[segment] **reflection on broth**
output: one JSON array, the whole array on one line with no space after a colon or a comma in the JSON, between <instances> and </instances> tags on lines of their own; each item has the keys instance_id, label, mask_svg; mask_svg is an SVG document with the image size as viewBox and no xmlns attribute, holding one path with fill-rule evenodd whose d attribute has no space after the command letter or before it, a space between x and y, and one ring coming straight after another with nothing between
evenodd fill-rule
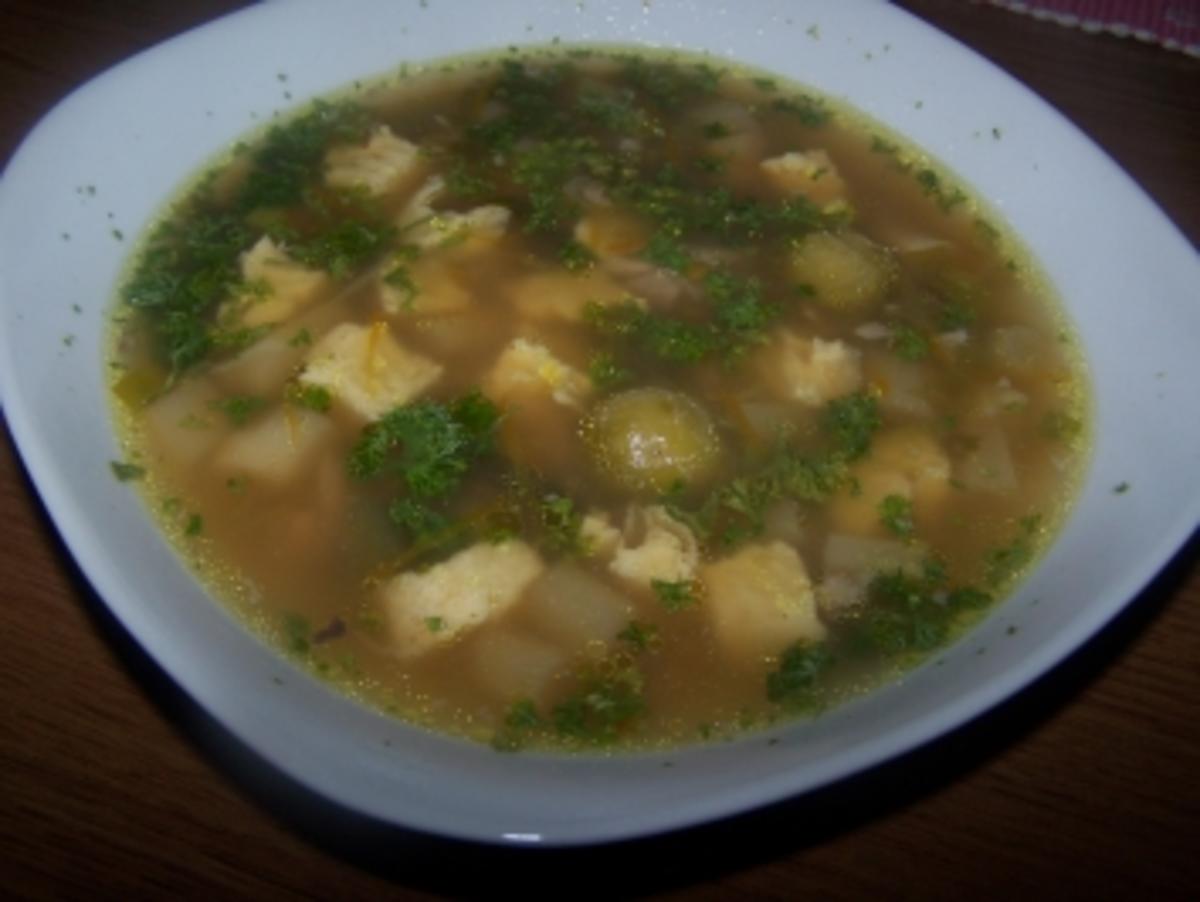
<instances>
[{"instance_id":1,"label":"reflection on broth","mask_svg":"<svg viewBox=\"0 0 1200 902\"><path fill-rule=\"evenodd\" d=\"M1086 387L1080 359L1054 300L1009 239L944 174L860 117L772 79L685 58L578 50L469 61L356 91L350 99L318 104L239 149L186 193L142 243L117 305L112 386L129 461L117 475L140 476L164 527L221 598L289 655L358 698L411 721L513 748L640 747L722 737L789 717L814 714L911 666L951 639L1020 579L1061 520L1082 468Z\"/></svg>"}]
</instances>

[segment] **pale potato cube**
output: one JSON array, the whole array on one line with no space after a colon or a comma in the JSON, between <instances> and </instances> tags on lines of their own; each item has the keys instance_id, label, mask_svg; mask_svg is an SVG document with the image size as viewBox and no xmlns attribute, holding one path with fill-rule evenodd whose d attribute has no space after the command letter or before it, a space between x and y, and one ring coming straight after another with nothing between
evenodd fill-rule
<instances>
[{"instance_id":1,"label":"pale potato cube","mask_svg":"<svg viewBox=\"0 0 1200 902\"><path fill-rule=\"evenodd\" d=\"M699 542L687 526L670 515L664 507L655 504L637 511L631 509L622 543L617 549L609 566L612 572L632 584L648 588L653 581L679 582L694 580L700 561Z\"/></svg>"},{"instance_id":2,"label":"pale potato cube","mask_svg":"<svg viewBox=\"0 0 1200 902\"><path fill-rule=\"evenodd\" d=\"M400 284L388 279L393 267L385 267L379 272L376 283L380 307L389 316L441 316L464 313L473 306L471 295L456 277L454 272L440 259L422 258L404 266L409 285Z\"/></svg>"},{"instance_id":3,"label":"pale potato cube","mask_svg":"<svg viewBox=\"0 0 1200 902\"><path fill-rule=\"evenodd\" d=\"M258 485L282 486L300 477L307 478L310 462L332 434L333 426L326 416L291 407L278 407L247 425L231 432L218 448L213 459L217 468L235 475L245 476Z\"/></svg>"},{"instance_id":4,"label":"pale potato cube","mask_svg":"<svg viewBox=\"0 0 1200 902\"><path fill-rule=\"evenodd\" d=\"M880 433L872 443L871 459L899 473L910 483L912 500L918 514L934 512L949 494L952 466L948 456L936 438L927 431L916 427L899 427Z\"/></svg>"},{"instance_id":5,"label":"pale potato cube","mask_svg":"<svg viewBox=\"0 0 1200 902\"><path fill-rule=\"evenodd\" d=\"M854 536L835 533L829 536L824 547L822 563L826 580L834 573L841 573L850 575L865 574L870 578L877 573L900 570L912 575L919 574L927 551L920 543L908 543L897 540Z\"/></svg>"},{"instance_id":6,"label":"pale potato cube","mask_svg":"<svg viewBox=\"0 0 1200 902\"><path fill-rule=\"evenodd\" d=\"M522 618L571 654L587 649L599 654L629 622L634 612L633 604L626 596L594 575L574 564L564 563L553 566L531 585L521 609Z\"/></svg>"},{"instance_id":7,"label":"pale potato cube","mask_svg":"<svg viewBox=\"0 0 1200 902\"><path fill-rule=\"evenodd\" d=\"M509 295L520 316L535 321L581 322L589 302L609 306L628 299L628 293L622 286L604 271L594 269L585 273L575 274L559 270L540 272L519 279L509 288Z\"/></svg>"},{"instance_id":8,"label":"pale potato cube","mask_svg":"<svg viewBox=\"0 0 1200 902\"><path fill-rule=\"evenodd\" d=\"M883 500L889 496L898 496L907 500L912 499L912 484L908 478L891 468L872 461L867 461L856 468L853 475L857 482L857 490L839 493L831 501L828 508L831 524L834 529L857 535L889 534L882 521L880 507Z\"/></svg>"},{"instance_id":9,"label":"pale potato cube","mask_svg":"<svg viewBox=\"0 0 1200 902\"><path fill-rule=\"evenodd\" d=\"M614 526L605 512L592 510L583 517L580 527L580 536L586 547L588 556L603 559L610 559L621 542L621 532Z\"/></svg>"},{"instance_id":10,"label":"pale potato cube","mask_svg":"<svg viewBox=\"0 0 1200 902\"><path fill-rule=\"evenodd\" d=\"M786 197L802 196L823 208L830 204L845 200L845 183L827 152L821 148L804 152L793 151L761 161L760 167L770 184Z\"/></svg>"},{"instance_id":11,"label":"pale potato cube","mask_svg":"<svg viewBox=\"0 0 1200 902\"><path fill-rule=\"evenodd\" d=\"M243 278L252 289L233 303L240 324L251 328L283 322L291 318L329 289L332 282L324 272L307 267L289 257L284 248L278 245L268 236L263 236L251 249L241 255L241 270Z\"/></svg>"},{"instance_id":12,"label":"pale potato cube","mask_svg":"<svg viewBox=\"0 0 1200 902\"><path fill-rule=\"evenodd\" d=\"M880 406L884 412L909 417L925 419L931 418L935 409L930 397L937 394L931 383L931 369L927 365L904 360L890 352L870 351L866 356L864 368L868 381L878 392Z\"/></svg>"},{"instance_id":13,"label":"pale potato cube","mask_svg":"<svg viewBox=\"0 0 1200 902\"><path fill-rule=\"evenodd\" d=\"M212 403L225 396L211 380L198 376L189 376L165 393L156 398L145 408L143 419L147 435L154 450L166 460L175 462L186 470L201 460L213 447L226 430L218 420L220 414L213 410Z\"/></svg>"},{"instance_id":14,"label":"pale potato cube","mask_svg":"<svg viewBox=\"0 0 1200 902\"><path fill-rule=\"evenodd\" d=\"M784 330L757 357L758 367L766 385L779 397L815 407L820 406L835 398L857 391L863 384L861 353L840 340L830 341L798 335Z\"/></svg>"},{"instance_id":15,"label":"pale potato cube","mask_svg":"<svg viewBox=\"0 0 1200 902\"><path fill-rule=\"evenodd\" d=\"M472 659L477 683L489 694L500 701L510 702L526 698L540 705L548 701L556 677L565 671L569 662L568 656L563 650L540 638L501 628L485 630L474 643Z\"/></svg>"},{"instance_id":16,"label":"pale potato cube","mask_svg":"<svg viewBox=\"0 0 1200 902\"><path fill-rule=\"evenodd\" d=\"M915 427L900 427L882 433L873 441L869 457L854 470L859 491L840 494L833 499L829 509L831 520L836 529L861 535L883 534L887 531L881 519L880 505L887 496L898 496L912 502L914 518L925 521L936 515L950 492L951 462L935 438L926 431Z\"/></svg>"},{"instance_id":17,"label":"pale potato cube","mask_svg":"<svg viewBox=\"0 0 1200 902\"><path fill-rule=\"evenodd\" d=\"M298 366L304 354L304 348L293 345L289 340L276 332L261 339L229 360L212 368L212 376L225 388L233 393L254 396L278 395L283 384Z\"/></svg>"},{"instance_id":18,"label":"pale potato cube","mask_svg":"<svg viewBox=\"0 0 1200 902\"><path fill-rule=\"evenodd\" d=\"M886 251L861 235L853 233L836 234L823 232L806 236L792 253L791 268L794 278L814 289L816 301L829 308L850 311L862 311L882 301L893 283L896 273L894 262Z\"/></svg>"},{"instance_id":19,"label":"pale potato cube","mask_svg":"<svg viewBox=\"0 0 1200 902\"><path fill-rule=\"evenodd\" d=\"M784 542L749 545L730 556L702 568L701 577L707 589L704 599L716 639L728 656L743 660L765 658L779 653L797 640L820 641L826 637L826 629L818 616L815 593L804 563L795 549Z\"/></svg>"},{"instance_id":20,"label":"pale potato cube","mask_svg":"<svg viewBox=\"0 0 1200 902\"><path fill-rule=\"evenodd\" d=\"M528 587L544 571L544 564L535 550L522 541L509 541L497 544L485 543L477 544L422 572L408 572L398 575L381 588L381 597L391 637L398 655L405 658L417 657L439 647L505 613L520 600Z\"/></svg>"},{"instance_id":21,"label":"pale potato cube","mask_svg":"<svg viewBox=\"0 0 1200 902\"><path fill-rule=\"evenodd\" d=\"M556 357L543 345L521 338L516 338L507 345L483 381L483 392L496 403L503 403L512 396L531 391L550 395L557 404L580 408L592 392L591 382L585 375Z\"/></svg>"},{"instance_id":22,"label":"pale potato cube","mask_svg":"<svg viewBox=\"0 0 1200 902\"><path fill-rule=\"evenodd\" d=\"M312 349L300 378L303 383L324 387L331 393L335 402L364 420L376 420L392 409L407 403L422 394L442 376L443 366L405 348L394 338L385 323L377 322L368 327L346 322L331 330Z\"/></svg>"},{"instance_id":23,"label":"pale potato cube","mask_svg":"<svg viewBox=\"0 0 1200 902\"><path fill-rule=\"evenodd\" d=\"M1006 434L998 426L985 430L978 436L975 447L957 461L954 468L956 478L966 490L994 494L1007 494L1015 491L1018 485L1017 471Z\"/></svg>"},{"instance_id":24,"label":"pale potato cube","mask_svg":"<svg viewBox=\"0 0 1200 902\"><path fill-rule=\"evenodd\" d=\"M379 196L399 187L416 175L420 168L420 155L416 145L395 135L388 126L384 125L376 129L364 145L333 147L325 155L325 181L330 187L352 189L365 189L370 195Z\"/></svg>"}]
</instances>

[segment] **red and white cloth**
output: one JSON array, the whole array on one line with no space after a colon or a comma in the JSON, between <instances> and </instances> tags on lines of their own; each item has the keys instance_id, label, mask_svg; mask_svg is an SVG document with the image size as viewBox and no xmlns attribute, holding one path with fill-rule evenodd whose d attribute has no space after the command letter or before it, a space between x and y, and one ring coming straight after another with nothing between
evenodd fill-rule
<instances>
[{"instance_id":1,"label":"red and white cloth","mask_svg":"<svg viewBox=\"0 0 1200 902\"><path fill-rule=\"evenodd\" d=\"M1200 0L987 0L993 5L1088 31L1103 31L1122 36L1128 36L1200 57Z\"/></svg>"}]
</instances>

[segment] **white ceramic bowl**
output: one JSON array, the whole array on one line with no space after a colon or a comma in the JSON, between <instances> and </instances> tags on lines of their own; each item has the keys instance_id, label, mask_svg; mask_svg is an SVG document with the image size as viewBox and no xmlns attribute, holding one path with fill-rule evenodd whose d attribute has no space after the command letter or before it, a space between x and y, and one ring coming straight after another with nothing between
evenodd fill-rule
<instances>
[{"instance_id":1,"label":"white ceramic bowl","mask_svg":"<svg viewBox=\"0 0 1200 902\"><path fill-rule=\"evenodd\" d=\"M66 543L113 612L156 660L206 709L275 765L326 796L386 821L457 837L517 843L569 844L631 837L693 824L803 792L900 753L979 714L1050 668L1109 620L1180 546L1200 519L1200 421L1190 396L1200 381L1200 267L1190 246L1118 167L1055 112L1006 75L909 15L877 2L649 0L491 0L487 3L357 1L353 4L267 3L193 31L128 61L75 92L42 121L13 158L0 185L0 365L5 413L27 467ZM555 39L680 46L757 64L842 98L915 140L975 188L1030 244L1068 304L1090 358L1096 397L1096 442L1088 483L1064 533L1027 583L967 637L900 682L812 721L720 746L609 758L509 755L405 727L332 694L246 633L182 568L133 493L113 480L107 462L116 455L101 375L103 319L130 241L144 226L183 177L274 111L409 60Z\"/></svg>"}]
</instances>

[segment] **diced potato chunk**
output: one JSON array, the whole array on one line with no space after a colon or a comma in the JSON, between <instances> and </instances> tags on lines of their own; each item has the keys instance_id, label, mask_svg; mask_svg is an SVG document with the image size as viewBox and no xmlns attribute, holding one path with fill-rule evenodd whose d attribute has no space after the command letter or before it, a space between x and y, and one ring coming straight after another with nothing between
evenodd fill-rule
<instances>
[{"instance_id":1,"label":"diced potato chunk","mask_svg":"<svg viewBox=\"0 0 1200 902\"><path fill-rule=\"evenodd\" d=\"M241 257L241 270L243 278L253 289L235 302L239 320L242 325L252 328L287 321L331 287L331 281L325 273L305 266L292 259L268 236L264 236Z\"/></svg>"},{"instance_id":2,"label":"diced potato chunk","mask_svg":"<svg viewBox=\"0 0 1200 902\"><path fill-rule=\"evenodd\" d=\"M982 432L978 437L976 446L959 460L954 468L956 477L966 490L997 494L1005 494L1014 491L1018 484L1016 469L1007 437L1000 427L993 427Z\"/></svg>"},{"instance_id":3,"label":"diced potato chunk","mask_svg":"<svg viewBox=\"0 0 1200 902\"><path fill-rule=\"evenodd\" d=\"M420 167L419 151L416 145L393 134L389 127L385 125L376 129L364 145L333 147L325 156L325 182L333 188L362 189L375 196L386 194L415 176Z\"/></svg>"},{"instance_id":4,"label":"diced potato chunk","mask_svg":"<svg viewBox=\"0 0 1200 902\"><path fill-rule=\"evenodd\" d=\"M919 514L922 509L932 510L946 498L950 490L951 462L940 444L928 431L913 427L900 427L881 433L872 443L871 458L883 465L891 468L908 480L911 486L911 496Z\"/></svg>"},{"instance_id":5,"label":"diced potato chunk","mask_svg":"<svg viewBox=\"0 0 1200 902\"><path fill-rule=\"evenodd\" d=\"M881 519L880 505L887 496L898 496L910 501L912 497L912 484L905 476L891 468L872 461L868 461L855 468L854 477L857 481L857 491L849 493L843 492L833 498L828 507L832 528L857 535L886 534L886 529Z\"/></svg>"},{"instance_id":6,"label":"diced potato chunk","mask_svg":"<svg viewBox=\"0 0 1200 902\"><path fill-rule=\"evenodd\" d=\"M627 597L591 573L573 564L565 563L550 568L531 586L522 608L522 616L540 632L571 653L586 649L601 651L631 619L634 607Z\"/></svg>"},{"instance_id":7,"label":"diced potato chunk","mask_svg":"<svg viewBox=\"0 0 1200 902\"><path fill-rule=\"evenodd\" d=\"M230 360L212 368L212 376L224 387L234 393L254 396L277 395L284 382L298 365L304 354L304 349L291 344L288 339L274 332L261 339Z\"/></svg>"},{"instance_id":8,"label":"diced potato chunk","mask_svg":"<svg viewBox=\"0 0 1200 902\"><path fill-rule=\"evenodd\" d=\"M445 644L502 614L518 602L529 586L544 571L544 564L534 549L522 541L509 541L498 544L479 543L424 571L402 573L383 586L381 591L384 610L397 653L402 657L417 657Z\"/></svg>"},{"instance_id":9,"label":"diced potato chunk","mask_svg":"<svg viewBox=\"0 0 1200 902\"><path fill-rule=\"evenodd\" d=\"M336 403L365 420L375 420L393 408L407 403L422 394L442 376L443 368L440 364L406 349L396 341L385 323L380 322L367 327L347 322L333 329L313 347L300 378L306 384L321 386L329 390Z\"/></svg>"},{"instance_id":10,"label":"diced potato chunk","mask_svg":"<svg viewBox=\"0 0 1200 902\"><path fill-rule=\"evenodd\" d=\"M802 196L823 208L830 204L845 200L846 186L837 169L826 151L821 148L804 152L793 151L761 161L760 167L770 183L786 197Z\"/></svg>"},{"instance_id":11,"label":"diced potato chunk","mask_svg":"<svg viewBox=\"0 0 1200 902\"><path fill-rule=\"evenodd\" d=\"M809 406L820 406L835 398L857 391L863 384L860 352L839 340L831 341L801 336L784 330L758 356L758 366L766 384L778 397L798 401Z\"/></svg>"},{"instance_id":12,"label":"diced potato chunk","mask_svg":"<svg viewBox=\"0 0 1200 902\"><path fill-rule=\"evenodd\" d=\"M249 424L230 433L216 451L214 462L217 468L234 474L246 476L255 484L282 486L305 474L312 458L332 433L334 427L325 416L300 409L279 407Z\"/></svg>"},{"instance_id":13,"label":"diced potato chunk","mask_svg":"<svg viewBox=\"0 0 1200 902\"><path fill-rule=\"evenodd\" d=\"M627 298L627 292L613 279L601 270L594 269L579 275L561 271L549 271L532 274L514 282L509 293L516 310L522 317L536 321L581 322L589 302L605 305L617 304Z\"/></svg>"},{"instance_id":14,"label":"diced potato chunk","mask_svg":"<svg viewBox=\"0 0 1200 902\"><path fill-rule=\"evenodd\" d=\"M812 287L817 301L826 307L849 311L862 311L882 301L894 280L896 270L892 260L886 251L863 236L853 233L836 234L823 232L807 236L792 253L791 264L792 273L797 280Z\"/></svg>"},{"instance_id":15,"label":"diced potato chunk","mask_svg":"<svg viewBox=\"0 0 1200 902\"><path fill-rule=\"evenodd\" d=\"M704 567L700 575L707 589L704 601L718 642L732 658L765 657L777 654L793 642L800 640L819 641L825 637L826 629L818 617L814 590L803 562L794 548L777 541L767 544L750 545L728 557Z\"/></svg>"},{"instance_id":16,"label":"diced potato chunk","mask_svg":"<svg viewBox=\"0 0 1200 902\"><path fill-rule=\"evenodd\" d=\"M857 493L838 495L829 507L834 528L859 535L881 534L886 531L881 519L880 504L888 496L898 496L912 502L914 515L918 520L935 516L950 491L951 464L948 457L935 438L921 428L901 427L883 433L874 440L869 458L857 467L854 474L858 482Z\"/></svg>"},{"instance_id":17,"label":"diced potato chunk","mask_svg":"<svg viewBox=\"0 0 1200 902\"><path fill-rule=\"evenodd\" d=\"M221 416L212 409L211 404L223 395L208 378L192 376L182 381L166 393L158 397L145 408L144 421L147 433L155 450L168 460L174 461L184 468L190 467L202 459L212 448L224 432L216 418Z\"/></svg>"},{"instance_id":18,"label":"diced potato chunk","mask_svg":"<svg viewBox=\"0 0 1200 902\"><path fill-rule=\"evenodd\" d=\"M387 315L424 316L441 316L463 313L472 307L472 296L456 277L455 273L439 258L422 258L405 266L403 271L407 276L407 282L398 282L390 275L395 271L389 267L382 268L377 278L377 286L380 307Z\"/></svg>"},{"instance_id":19,"label":"diced potato chunk","mask_svg":"<svg viewBox=\"0 0 1200 902\"><path fill-rule=\"evenodd\" d=\"M478 683L497 700L509 702L528 698L537 704L544 704L548 699L555 677L564 671L568 663L568 655L553 644L536 637L501 628L488 630L477 639L473 651L473 662Z\"/></svg>"},{"instance_id":20,"label":"diced potato chunk","mask_svg":"<svg viewBox=\"0 0 1200 902\"><path fill-rule=\"evenodd\" d=\"M556 357L543 345L518 337L508 344L485 378L483 384L484 393L495 402L502 403L511 396L530 391L549 394L558 404L580 408L592 392L591 382L585 375Z\"/></svg>"},{"instance_id":21,"label":"diced potato chunk","mask_svg":"<svg viewBox=\"0 0 1200 902\"><path fill-rule=\"evenodd\" d=\"M694 580L700 561L699 545L695 536L687 526L674 518L660 504L631 512L626 526L625 535L610 564L611 571L630 583L648 588L654 580L672 582Z\"/></svg>"},{"instance_id":22,"label":"diced potato chunk","mask_svg":"<svg viewBox=\"0 0 1200 902\"><path fill-rule=\"evenodd\" d=\"M906 543L898 540L861 537L834 533L829 536L824 547L822 564L825 578L835 573L854 574L867 574L869 578L877 573L899 569L911 574L920 572L925 553L924 547L915 543Z\"/></svg>"},{"instance_id":23,"label":"diced potato chunk","mask_svg":"<svg viewBox=\"0 0 1200 902\"><path fill-rule=\"evenodd\" d=\"M603 559L609 559L614 554L621 541L621 532L611 522L607 514L601 511L592 511L588 512L583 518L580 527L580 537L585 544L588 556Z\"/></svg>"}]
</instances>

